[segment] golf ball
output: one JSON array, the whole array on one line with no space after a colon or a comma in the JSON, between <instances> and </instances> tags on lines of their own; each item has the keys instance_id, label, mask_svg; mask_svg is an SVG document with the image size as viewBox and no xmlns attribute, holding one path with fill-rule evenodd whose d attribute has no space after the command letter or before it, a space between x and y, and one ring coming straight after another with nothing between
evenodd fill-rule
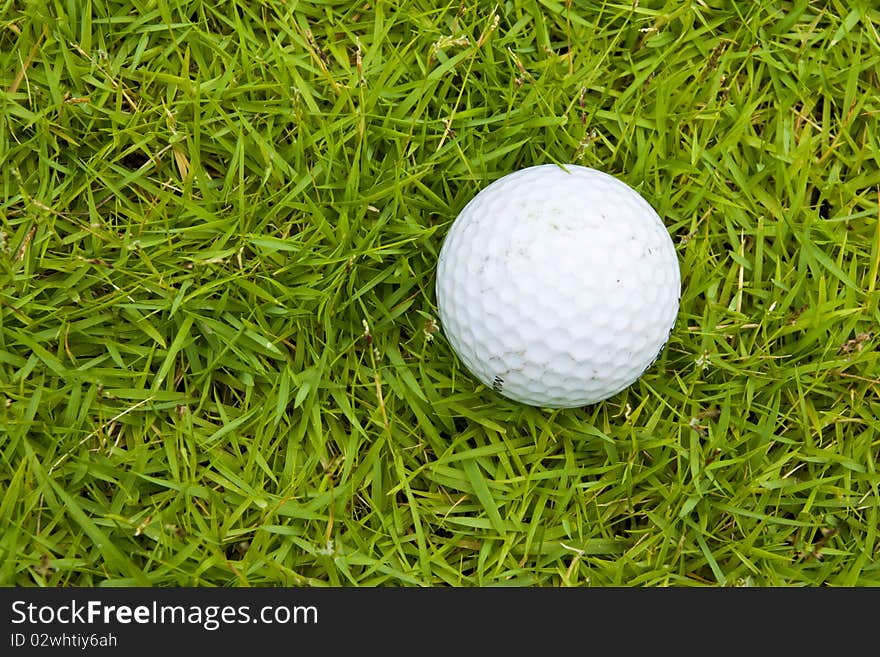
<instances>
[{"instance_id":1,"label":"golf ball","mask_svg":"<svg viewBox=\"0 0 880 657\"><path fill-rule=\"evenodd\" d=\"M441 327L450 344L468 370L484 384L510 399L539 407L556 408L586 406L610 397L634 383L654 361L669 338L678 310L681 284L678 260L671 237L657 213L636 191L611 175L580 165L528 167L500 178L481 190L456 217L444 241L437 265L436 294Z\"/></svg>"}]
</instances>

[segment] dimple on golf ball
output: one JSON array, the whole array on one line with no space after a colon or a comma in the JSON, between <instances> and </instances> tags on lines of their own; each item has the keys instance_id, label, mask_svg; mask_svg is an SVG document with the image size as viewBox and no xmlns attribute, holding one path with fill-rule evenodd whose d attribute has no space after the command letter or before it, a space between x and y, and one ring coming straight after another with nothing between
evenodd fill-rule
<instances>
[{"instance_id":1,"label":"dimple on golf ball","mask_svg":"<svg viewBox=\"0 0 880 657\"><path fill-rule=\"evenodd\" d=\"M513 400L540 407L561 408L590 405L613 396L635 382L655 360L668 338L677 317L681 285L679 265L672 239L658 214L636 191L611 175L584 166L551 164L525 168L494 181L477 194L455 219L444 241L437 265L436 294L441 327L452 347L468 370L485 385Z\"/></svg>"}]
</instances>

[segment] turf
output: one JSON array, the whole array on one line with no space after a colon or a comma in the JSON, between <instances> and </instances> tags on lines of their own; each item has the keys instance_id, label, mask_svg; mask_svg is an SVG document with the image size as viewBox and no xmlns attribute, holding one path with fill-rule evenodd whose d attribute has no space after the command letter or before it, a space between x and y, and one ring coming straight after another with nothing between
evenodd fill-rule
<instances>
[{"instance_id":1,"label":"turf","mask_svg":"<svg viewBox=\"0 0 880 657\"><path fill-rule=\"evenodd\" d=\"M880 586L880 367L878 341L880 12L867 3L693 0L689 2L509 0L503 3L240 0L0 0L0 584L34 586L196 585L409 586ZM517 405L480 386L455 358L438 325L433 284L437 252L454 216L481 187L517 168L548 162L590 165L621 177L655 206L676 242L684 280L680 314L666 351L638 383L609 400L587 408L551 411Z\"/></svg>"}]
</instances>

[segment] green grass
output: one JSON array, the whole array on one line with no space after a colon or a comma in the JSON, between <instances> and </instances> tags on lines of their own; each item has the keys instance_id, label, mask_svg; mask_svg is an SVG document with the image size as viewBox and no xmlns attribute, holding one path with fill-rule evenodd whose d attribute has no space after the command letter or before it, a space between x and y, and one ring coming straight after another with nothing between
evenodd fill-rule
<instances>
[{"instance_id":1,"label":"green grass","mask_svg":"<svg viewBox=\"0 0 880 657\"><path fill-rule=\"evenodd\" d=\"M880 13L866 2L509 0L503 3L258 0L0 0L0 585L61 585L574 585L880 585L880 361L878 355L880 144ZM684 280L681 311L668 348L640 382L605 402L583 409L548 411L517 405L478 385L457 360L437 327L433 279L437 253L453 217L480 188L517 168L544 162L574 162L606 170L631 184L657 208L676 242Z\"/></svg>"}]
</instances>

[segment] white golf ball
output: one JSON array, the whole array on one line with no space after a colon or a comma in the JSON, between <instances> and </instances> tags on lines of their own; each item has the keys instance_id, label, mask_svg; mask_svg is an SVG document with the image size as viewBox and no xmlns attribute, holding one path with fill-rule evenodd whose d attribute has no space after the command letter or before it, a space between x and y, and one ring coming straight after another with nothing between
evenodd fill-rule
<instances>
[{"instance_id":1,"label":"white golf ball","mask_svg":"<svg viewBox=\"0 0 880 657\"><path fill-rule=\"evenodd\" d=\"M468 370L485 385L508 398L533 406L560 408L590 405L612 396L635 382L654 361L669 338L678 310L681 284L678 260L671 237L657 213L635 190L608 174L582 166L541 165L523 169L498 179L479 192L456 217L442 246L437 267L436 294L441 326L450 344Z\"/></svg>"}]
</instances>

